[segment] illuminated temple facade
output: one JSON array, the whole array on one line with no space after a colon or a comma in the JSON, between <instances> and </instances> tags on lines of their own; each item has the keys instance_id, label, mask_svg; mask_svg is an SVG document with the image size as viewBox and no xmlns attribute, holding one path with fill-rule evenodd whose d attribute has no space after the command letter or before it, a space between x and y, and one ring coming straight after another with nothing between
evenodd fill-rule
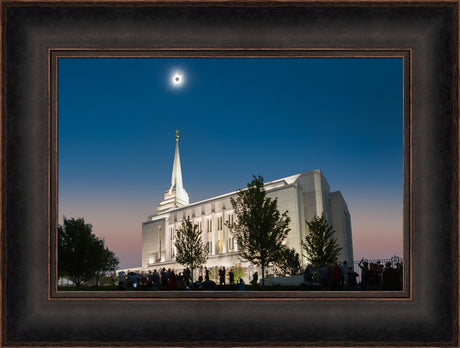
<instances>
[{"instance_id":1,"label":"illuminated temple facade","mask_svg":"<svg viewBox=\"0 0 460 348\"><path fill-rule=\"evenodd\" d=\"M157 208L155 213L149 216L142 226L142 270L150 270L162 268L181 270L185 267L175 262L175 249L174 244L176 232L185 218L190 217L202 233L202 240L208 246L209 254L206 266L209 268L225 266L226 268L237 267L247 268L250 264L243 261L238 256L237 243L228 226L236 219L230 200L231 197L235 197L237 191L189 204L189 197L183 186L179 152L179 136L176 130L176 144L171 181L171 185L164 194L164 198ZM339 261L347 260L352 265L353 258L352 233L350 215L347 205L340 191L331 192L328 183L320 170L316 169L265 183L264 187L268 197L277 198L279 212L287 211L290 218L290 231L284 243L289 247L293 247L301 255L306 253L302 252L301 241L305 239L306 229L305 221L323 213L336 232L334 236L342 248ZM301 264L306 265L306 260L303 256Z\"/></svg>"}]
</instances>

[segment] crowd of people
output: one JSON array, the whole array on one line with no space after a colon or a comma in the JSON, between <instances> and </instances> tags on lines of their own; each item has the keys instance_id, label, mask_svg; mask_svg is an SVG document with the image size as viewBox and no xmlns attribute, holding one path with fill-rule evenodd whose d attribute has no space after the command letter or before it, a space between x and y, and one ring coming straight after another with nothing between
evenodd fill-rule
<instances>
[{"instance_id":1,"label":"crowd of people","mask_svg":"<svg viewBox=\"0 0 460 348\"><path fill-rule=\"evenodd\" d=\"M304 280L306 285L310 285L317 281L320 285L322 290L344 290L348 291L353 290L402 290L402 264L397 262L393 268L392 262L387 262L384 267L380 261L369 264L366 260L361 260L358 265L361 271L361 277L345 260L340 266L336 263L331 267L323 263L319 268L315 269L309 264L304 273Z\"/></svg>"},{"instance_id":2,"label":"crowd of people","mask_svg":"<svg viewBox=\"0 0 460 348\"><path fill-rule=\"evenodd\" d=\"M197 281L193 282L190 269L186 268L181 272L176 274L174 270L162 268L160 271L154 270L147 273L133 271L126 273L123 271L118 272L118 289L121 290L205 290L214 290L225 287L227 278L227 272L224 266L218 271L219 277L219 287L216 282L210 279L209 271L205 266L204 273L204 280L202 275L199 276ZM228 285L235 285L235 276L232 268L228 273ZM244 290L244 282L242 278L238 278L237 290Z\"/></svg>"},{"instance_id":3,"label":"crowd of people","mask_svg":"<svg viewBox=\"0 0 460 348\"><path fill-rule=\"evenodd\" d=\"M402 278L403 272L402 265L399 261L393 266L391 262L386 262L385 266L379 261L370 264L362 259L358 265L361 269L362 284L363 290L402 290L402 285L403 281Z\"/></svg>"},{"instance_id":4,"label":"crowd of people","mask_svg":"<svg viewBox=\"0 0 460 348\"><path fill-rule=\"evenodd\" d=\"M343 290L347 291L358 290L402 290L402 264L388 262L384 265L380 261L369 263L365 260L361 260L358 265L361 276L345 261L341 264L336 263L332 266L323 264L319 267L307 266L304 272L304 284L310 288L319 288L324 291L331 291ZM217 272L213 272L214 277L210 277L210 271L205 267L200 273L198 280L192 281L191 269L187 268L177 274L174 270L162 268L159 272L156 269L147 273L133 271L126 273L122 271L118 273L118 290L216 290L220 289L233 290L245 290L246 286L242 278L235 279L235 273L232 268L228 272L223 266ZM258 272L253 272L250 284L253 288L258 285Z\"/></svg>"}]
</instances>

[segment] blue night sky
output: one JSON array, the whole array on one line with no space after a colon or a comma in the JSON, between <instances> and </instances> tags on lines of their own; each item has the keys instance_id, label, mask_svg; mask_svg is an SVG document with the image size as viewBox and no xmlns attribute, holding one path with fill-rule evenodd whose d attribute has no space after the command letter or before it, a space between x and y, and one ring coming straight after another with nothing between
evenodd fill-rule
<instances>
[{"instance_id":1,"label":"blue night sky","mask_svg":"<svg viewBox=\"0 0 460 348\"><path fill-rule=\"evenodd\" d=\"M254 174L260 174L268 181L314 169L321 168L332 189L341 191L351 211L355 258L388 258L396 254L402 257L402 58L261 58L257 59L219 58L129 58L59 58L59 216L80 217L93 224L94 230L120 258L120 268L141 266L141 223L155 210L170 182L175 143L175 130L179 128L181 161L184 186L193 202L243 188ZM179 87L170 86L171 74L179 70L183 76L183 85Z\"/></svg>"}]
</instances>

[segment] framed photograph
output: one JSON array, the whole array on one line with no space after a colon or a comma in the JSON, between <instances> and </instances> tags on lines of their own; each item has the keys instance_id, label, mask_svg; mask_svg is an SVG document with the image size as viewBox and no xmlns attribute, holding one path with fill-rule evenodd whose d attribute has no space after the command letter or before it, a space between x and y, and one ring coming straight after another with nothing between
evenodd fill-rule
<instances>
[{"instance_id":1,"label":"framed photograph","mask_svg":"<svg viewBox=\"0 0 460 348\"><path fill-rule=\"evenodd\" d=\"M223 346L458 346L458 2L374 2L370 3L282 1L245 3L237 1L209 2L32 2L3 1L2 9L2 346ZM261 291L234 292L60 291L58 287L57 231L64 205L60 195L63 163L72 157L63 143L71 134L86 137L88 128L100 136L100 143L110 138L111 118L104 121L87 116L78 106L79 87L60 89L65 83L72 85L72 79L63 80L70 73L89 80L99 68L66 66L67 62L79 60L102 66L118 61L172 61L199 60L203 62L258 62L251 71L269 61L341 60L354 61L391 60L399 62L401 74L401 148L403 287L401 291ZM375 117L375 138L385 134L385 99L382 95L380 110L369 109L367 123ZM89 158L100 149L83 140L75 150L75 157L84 150L88 153L88 162L104 162L106 154ZM66 91L73 91L68 110L75 112L73 130L61 109ZM260 131L254 124L247 123L248 134ZM332 103L331 94L323 93L324 105ZM272 136L264 129L257 137L265 139ZM126 116L125 129L129 132L131 119ZM350 102L366 104L364 100L350 98ZM150 127L161 127L159 120L151 123ZM353 132L353 126L346 126L342 131ZM239 73L247 67L231 67ZM153 119L164 116L152 112ZM269 66L265 73L274 74Z\"/></svg>"},{"instance_id":2,"label":"framed photograph","mask_svg":"<svg viewBox=\"0 0 460 348\"><path fill-rule=\"evenodd\" d=\"M177 56L184 51L144 51L142 57L122 56L130 53L119 51L100 57L100 52L87 53L84 59L79 51L63 50L52 53L51 70L57 83L57 106L51 105L51 116L58 121L57 137L58 217L62 218L83 217L119 258L119 276L99 277L97 287L91 279L77 289L71 276L60 278L56 296L68 296L77 290L107 290L95 296L115 296L114 290L143 290L148 296L161 297L166 293L148 290L166 289L167 269L174 271L178 290L199 289L207 273L209 277L208 288L227 291L238 290L234 279L243 281L246 290L262 289L252 281L262 270L242 260L238 251L239 246L229 222L237 218L231 200L237 187L242 187L256 173L263 173L266 194L277 197L277 210L288 214L290 221L285 245L299 255L297 264L265 267L264 290L299 290L298 296L314 296L310 291L322 290L316 278L318 267L311 266L312 280L309 284L302 274L308 261L299 236L305 236L306 222L322 215L332 225L334 240L340 248L330 266L335 268L335 279L324 287L330 291L367 291L358 296L376 296L367 290L402 291L402 265L409 264L403 260L403 194L403 107L409 104L409 93L404 94L403 81L409 81L409 52L393 52L391 56L378 51L343 50L340 54L307 50L266 52L257 57L247 57L231 51L189 52L189 57ZM209 251L202 267L194 267L193 281L182 279L187 266L176 262L173 236L188 216L200 232L201 246ZM341 282L340 274L352 266L356 278L365 262L369 263L360 283ZM70 257L69 266L57 262L58 270L73 267L77 261ZM385 267L385 284L380 285L378 267ZM132 273L129 287L123 274L138 272L139 281ZM163 271L162 281L149 282ZM84 254L76 252L76 258L83 264ZM390 285L388 273L398 278ZM324 104L324 94L334 102ZM207 292L188 296L209 296Z\"/></svg>"}]
</instances>

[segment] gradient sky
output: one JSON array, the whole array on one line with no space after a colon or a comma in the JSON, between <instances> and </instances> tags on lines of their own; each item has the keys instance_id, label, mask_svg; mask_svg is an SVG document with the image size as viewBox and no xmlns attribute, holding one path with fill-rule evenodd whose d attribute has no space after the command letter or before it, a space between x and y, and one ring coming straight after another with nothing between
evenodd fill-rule
<instances>
[{"instance_id":1,"label":"gradient sky","mask_svg":"<svg viewBox=\"0 0 460 348\"><path fill-rule=\"evenodd\" d=\"M318 168L322 170L333 191L340 189L348 205L351 215L355 260L402 256L402 58L247 58L173 58L59 58L59 135L59 217L82 217L93 226L93 230L120 257L120 269L141 266L141 225L156 208L170 184L175 142L175 130L179 129L181 162L184 186L192 202L244 188L254 174L260 174L268 181ZM173 88L169 82L173 71L181 71L185 81L180 88Z\"/></svg>"}]
</instances>

